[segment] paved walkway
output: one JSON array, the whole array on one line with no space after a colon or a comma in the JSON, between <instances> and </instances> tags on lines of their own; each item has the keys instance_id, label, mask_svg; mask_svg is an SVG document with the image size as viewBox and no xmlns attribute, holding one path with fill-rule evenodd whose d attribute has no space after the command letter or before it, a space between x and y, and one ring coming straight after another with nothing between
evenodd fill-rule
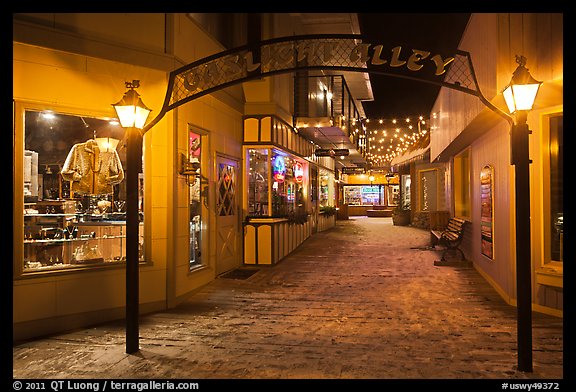
<instances>
[{"instance_id":1,"label":"paved walkway","mask_svg":"<svg viewBox=\"0 0 576 392\"><path fill-rule=\"evenodd\" d=\"M135 355L124 354L124 323L120 321L29 342L13 347L13 374L14 378L173 379L557 379L563 378L563 332L561 319L534 313L533 323L534 373L516 372L516 311L504 302L473 268L433 266L440 252L411 248L425 247L430 239L427 231L414 228L393 226L390 218L360 218L338 222L336 228L313 236L291 255L276 266L265 268L245 280L219 278L210 283L178 308L141 317L141 351Z\"/></svg>"}]
</instances>

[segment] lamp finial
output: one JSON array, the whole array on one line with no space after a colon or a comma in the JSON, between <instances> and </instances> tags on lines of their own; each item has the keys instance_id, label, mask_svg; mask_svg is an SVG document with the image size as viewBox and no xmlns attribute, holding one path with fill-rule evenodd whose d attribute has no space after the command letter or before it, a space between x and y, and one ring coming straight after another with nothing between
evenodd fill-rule
<instances>
[{"instance_id":1,"label":"lamp finial","mask_svg":"<svg viewBox=\"0 0 576 392\"><path fill-rule=\"evenodd\" d=\"M527 58L525 56L521 55L515 55L516 63L523 67L525 67L527 60Z\"/></svg>"}]
</instances>

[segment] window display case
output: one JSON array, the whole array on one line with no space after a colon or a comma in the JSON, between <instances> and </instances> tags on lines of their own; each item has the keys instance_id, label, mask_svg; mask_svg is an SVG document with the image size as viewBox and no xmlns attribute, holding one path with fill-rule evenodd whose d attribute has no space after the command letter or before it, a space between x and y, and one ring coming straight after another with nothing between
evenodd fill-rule
<instances>
[{"instance_id":1,"label":"window display case","mask_svg":"<svg viewBox=\"0 0 576 392\"><path fill-rule=\"evenodd\" d=\"M319 202L321 207L334 206L335 204L335 195L334 174L333 172L320 168L319 196Z\"/></svg>"},{"instance_id":2,"label":"window display case","mask_svg":"<svg viewBox=\"0 0 576 392\"><path fill-rule=\"evenodd\" d=\"M306 214L308 175L308 163L304 160L279 149L271 148L255 149L251 148L246 150L249 163L248 184L248 217L287 217L293 215Z\"/></svg>"},{"instance_id":3,"label":"window display case","mask_svg":"<svg viewBox=\"0 0 576 392\"><path fill-rule=\"evenodd\" d=\"M40 271L71 268L87 265L106 264L124 261L126 256L125 252L126 230L124 207L123 203L115 203L102 199L91 198L88 209L84 210L82 200L54 200L25 204L24 219L24 272ZM140 258L143 259L142 244L143 232L140 224Z\"/></svg>"},{"instance_id":4,"label":"window display case","mask_svg":"<svg viewBox=\"0 0 576 392\"><path fill-rule=\"evenodd\" d=\"M119 263L125 260L126 237L125 206L126 195L125 172L125 146L120 142L124 136L124 130L112 119L26 109L24 113L24 126L25 134L23 156L24 165L23 176L24 199L22 239L23 243L22 266L16 269L20 273L57 270ZM143 174L138 172L140 222L143 221ZM141 222L140 229L140 260L143 260L143 226Z\"/></svg>"},{"instance_id":5,"label":"window display case","mask_svg":"<svg viewBox=\"0 0 576 392\"><path fill-rule=\"evenodd\" d=\"M384 205L384 186L377 185L373 186L363 185L358 186L344 186L344 203L351 206Z\"/></svg>"}]
</instances>

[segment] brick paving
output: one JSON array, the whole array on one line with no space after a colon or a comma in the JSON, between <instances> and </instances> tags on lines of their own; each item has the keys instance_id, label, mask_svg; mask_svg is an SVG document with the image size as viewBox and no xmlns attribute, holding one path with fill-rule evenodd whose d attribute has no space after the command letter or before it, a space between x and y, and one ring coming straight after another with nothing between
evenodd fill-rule
<instances>
[{"instance_id":1,"label":"brick paving","mask_svg":"<svg viewBox=\"0 0 576 392\"><path fill-rule=\"evenodd\" d=\"M112 379L497 379L563 379L563 323L561 318L533 313L533 374L516 371L516 308L507 305L472 267L433 266L441 252L423 249L430 243L427 230L392 225L391 218L358 218L339 222L336 228L314 235L293 253L276 266L263 268L245 280L219 278L202 288L180 307L140 317L140 353L129 355L125 353L123 320L13 345L13 377L21 379L69 378Z\"/></svg>"}]
</instances>

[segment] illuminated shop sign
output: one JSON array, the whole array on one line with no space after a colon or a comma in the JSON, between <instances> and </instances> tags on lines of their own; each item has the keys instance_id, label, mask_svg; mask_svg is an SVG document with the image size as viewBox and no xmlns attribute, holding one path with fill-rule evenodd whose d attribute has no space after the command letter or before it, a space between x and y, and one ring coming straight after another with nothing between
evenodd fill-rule
<instances>
[{"instance_id":1,"label":"illuminated shop sign","mask_svg":"<svg viewBox=\"0 0 576 392\"><path fill-rule=\"evenodd\" d=\"M284 158L280 155L277 155L274 159L272 164L273 174L273 179L280 183L284 181L286 174L286 170Z\"/></svg>"},{"instance_id":2,"label":"illuminated shop sign","mask_svg":"<svg viewBox=\"0 0 576 392\"><path fill-rule=\"evenodd\" d=\"M303 173L304 173L302 164L298 162L294 165L293 170L293 171L296 182L301 183L303 180Z\"/></svg>"}]
</instances>

